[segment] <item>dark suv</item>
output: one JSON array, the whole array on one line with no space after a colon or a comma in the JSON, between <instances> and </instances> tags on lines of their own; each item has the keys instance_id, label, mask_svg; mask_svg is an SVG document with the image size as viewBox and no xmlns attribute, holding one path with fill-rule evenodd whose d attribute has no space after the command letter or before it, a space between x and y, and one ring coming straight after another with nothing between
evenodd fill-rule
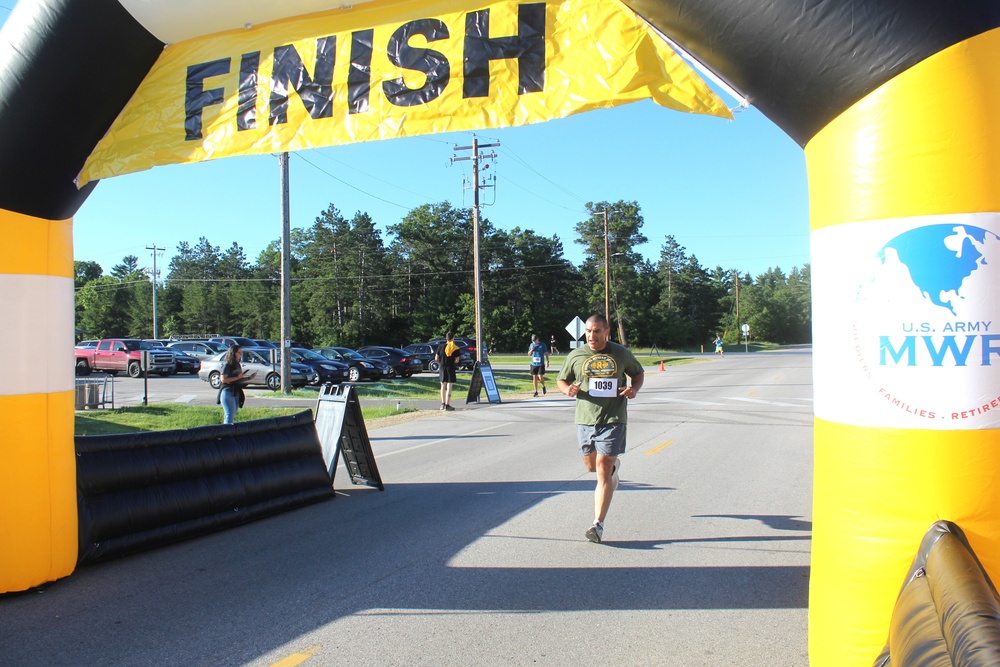
<instances>
[{"instance_id":1,"label":"dark suv","mask_svg":"<svg viewBox=\"0 0 1000 667\"><path fill-rule=\"evenodd\" d=\"M402 349L386 346L366 346L358 349L359 353L370 358L384 361L394 369L397 376L406 378L423 371L423 365L420 359L413 357Z\"/></svg>"},{"instance_id":2,"label":"dark suv","mask_svg":"<svg viewBox=\"0 0 1000 667\"><path fill-rule=\"evenodd\" d=\"M459 369L464 370L472 370L477 360L475 350L475 340L461 337L455 337L454 342L460 347L460 356ZM430 345L435 352L439 346L446 342L446 338L440 338L428 341L427 345Z\"/></svg>"},{"instance_id":3,"label":"dark suv","mask_svg":"<svg viewBox=\"0 0 1000 667\"><path fill-rule=\"evenodd\" d=\"M437 349L429 344L413 344L405 346L403 350L412 356L420 359L423 366L423 370L437 370L437 368L431 368Z\"/></svg>"}]
</instances>

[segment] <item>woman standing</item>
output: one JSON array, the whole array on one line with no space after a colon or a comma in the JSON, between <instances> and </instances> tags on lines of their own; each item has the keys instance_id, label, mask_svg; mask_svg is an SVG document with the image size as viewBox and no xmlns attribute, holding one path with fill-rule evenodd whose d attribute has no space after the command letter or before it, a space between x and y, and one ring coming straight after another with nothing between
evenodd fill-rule
<instances>
[{"instance_id":1,"label":"woman standing","mask_svg":"<svg viewBox=\"0 0 1000 667\"><path fill-rule=\"evenodd\" d=\"M225 424L233 424L239 407L243 405L245 398L243 390L244 380L248 380L255 376L256 372L248 374L243 371L241 365L242 351L240 346L234 344L228 350L225 357L225 363L222 369L221 376L222 383L219 394L219 401L223 406Z\"/></svg>"}]
</instances>

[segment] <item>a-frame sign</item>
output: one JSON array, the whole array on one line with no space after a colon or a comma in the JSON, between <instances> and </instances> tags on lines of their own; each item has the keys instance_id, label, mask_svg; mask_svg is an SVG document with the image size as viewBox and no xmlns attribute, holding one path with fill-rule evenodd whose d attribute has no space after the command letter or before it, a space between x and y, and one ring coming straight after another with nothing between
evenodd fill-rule
<instances>
[{"instance_id":1,"label":"a-frame sign","mask_svg":"<svg viewBox=\"0 0 1000 667\"><path fill-rule=\"evenodd\" d=\"M488 361L476 362L470 384L466 403L479 402L481 390L485 387L488 400L490 404L495 403L501 403L499 391L494 378L492 368Z\"/></svg>"},{"instance_id":2,"label":"a-frame sign","mask_svg":"<svg viewBox=\"0 0 1000 667\"><path fill-rule=\"evenodd\" d=\"M350 384L333 385L328 384L321 387L317 404L314 421L322 448L324 459L332 484L334 480L338 461L341 456L354 485L365 485L384 490L364 421L359 401Z\"/></svg>"}]
</instances>

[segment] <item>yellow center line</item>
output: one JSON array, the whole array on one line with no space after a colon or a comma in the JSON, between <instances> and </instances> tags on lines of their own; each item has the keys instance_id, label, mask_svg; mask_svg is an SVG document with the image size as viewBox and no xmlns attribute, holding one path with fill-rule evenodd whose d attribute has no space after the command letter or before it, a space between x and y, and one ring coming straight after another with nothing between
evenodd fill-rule
<instances>
[{"instance_id":1,"label":"yellow center line","mask_svg":"<svg viewBox=\"0 0 1000 667\"><path fill-rule=\"evenodd\" d=\"M319 651L319 647L315 646L305 650L305 651L296 652L272 664L270 667L295 667L303 663L312 657Z\"/></svg>"},{"instance_id":2,"label":"yellow center line","mask_svg":"<svg viewBox=\"0 0 1000 667\"><path fill-rule=\"evenodd\" d=\"M675 442L668 440L652 448L644 453L645 455L649 456L654 455L658 453Z\"/></svg>"}]
</instances>

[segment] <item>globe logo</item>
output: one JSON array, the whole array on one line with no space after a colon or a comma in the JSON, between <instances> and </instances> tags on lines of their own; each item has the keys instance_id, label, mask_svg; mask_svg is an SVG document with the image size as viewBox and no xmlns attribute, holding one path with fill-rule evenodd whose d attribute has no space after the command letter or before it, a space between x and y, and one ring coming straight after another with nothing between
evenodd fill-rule
<instances>
[{"instance_id":1,"label":"globe logo","mask_svg":"<svg viewBox=\"0 0 1000 667\"><path fill-rule=\"evenodd\" d=\"M995 267L1000 267L1000 236L985 229L969 225L936 224L916 228L899 235L884 245L878 254L878 259L888 272L905 270L906 276L923 299L935 306L946 309L954 317L966 312L966 319L973 314L968 312L979 305L971 295L987 284L998 285Z\"/></svg>"},{"instance_id":2,"label":"globe logo","mask_svg":"<svg viewBox=\"0 0 1000 667\"><path fill-rule=\"evenodd\" d=\"M858 370L880 405L879 412L889 411L890 424L932 428L979 428L1000 419L1000 313L996 291L1000 285L1000 234L970 224L931 224L910 229L885 242L860 274L869 276L856 289L850 325Z\"/></svg>"}]
</instances>

